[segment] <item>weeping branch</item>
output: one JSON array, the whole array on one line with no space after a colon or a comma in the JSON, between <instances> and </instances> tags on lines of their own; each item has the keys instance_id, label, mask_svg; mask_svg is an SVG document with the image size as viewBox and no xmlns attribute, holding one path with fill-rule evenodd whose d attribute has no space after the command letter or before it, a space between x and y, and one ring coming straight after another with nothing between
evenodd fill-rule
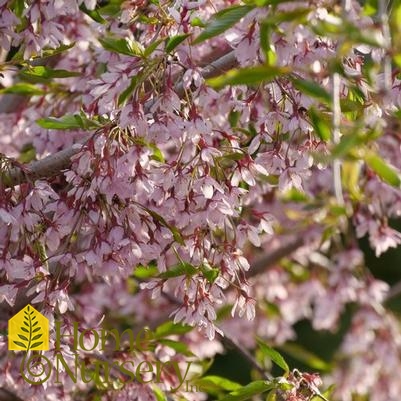
<instances>
[{"instance_id":1,"label":"weeping branch","mask_svg":"<svg viewBox=\"0 0 401 401\"><path fill-rule=\"evenodd\" d=\"M51 155L41 160L32 162L26 165L23 165L12 168L3 178L3 183L4 187L12 187L28 181L33 180L53 177L59 174L70 166L72 157L79 152L82 147L81 143ZM205 66L201 71L202 76L206 79L214 77L236 66L237 62L233 50ZM18 95L13 97L4 97L0 103L0 112L8 112L15 108L15 103L21 99ZM184 93L184 88L181 80L175 87L176 93L181 97ZM148 112L154 101L150 101L145 104L145 112ZM87 137L81 141L84 142L89 138Z\"/></svg>"}]
</instances>

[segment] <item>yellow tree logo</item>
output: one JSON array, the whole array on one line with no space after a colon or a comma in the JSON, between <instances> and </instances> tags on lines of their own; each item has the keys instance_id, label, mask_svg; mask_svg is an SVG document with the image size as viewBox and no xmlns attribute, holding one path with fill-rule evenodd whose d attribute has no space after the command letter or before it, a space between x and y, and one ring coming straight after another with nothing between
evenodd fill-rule
<instances>
[{"instance_id":1,"label":"yellow tree logo","mask_svg":"<svg viewBox=\"0 0 401 401\"><path fill-rule=\"evenodd\" d=\"M8 350L22 350L26 351L33 350L49 350L49 322L47 318L30 305L28 305L8 321Z\"/></svg>"}]
</instances>

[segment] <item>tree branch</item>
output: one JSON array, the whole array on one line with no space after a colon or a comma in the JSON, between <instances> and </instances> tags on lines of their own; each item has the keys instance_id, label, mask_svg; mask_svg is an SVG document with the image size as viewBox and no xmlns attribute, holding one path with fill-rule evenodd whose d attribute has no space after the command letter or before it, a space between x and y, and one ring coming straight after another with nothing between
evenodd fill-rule
<instances>
[{"instance_id":1,"label":"tree branch","mask_svg":"<svg viewBox=\"0 0 401 401\"><path fill-rule=\"evenodd\" d=\"M253 277L264 272L268 268L277 263L283 258L290 255L299 248L303 246L305 243L304 233L300 233L297 237L289 242L289 243L282 246L268 254L264 255L254 262L251 266L247 273L247 278Z\"/></svg>"},{"instance_id":2,"label":"tree branch","mask_svg":"<svg viewBox=\"0 0 401 401\"><path fill-rule=\"evenodd\" d=\"M10 187L32 180L44 178L49 178L59 174L70 166L71 162L71 157L78 153L82 147L82 144L76 144L71 147L51 155L41 160L32 162L26 165L12 168L5 178L3 185L6 187ZM233 50L212 62L201 70L201 74L205 79L213 77L234 67L237 63ZM184 88L181 80L175 87L176 93L181 97L184 93ZM17 99L11 97L7 106L0 107L0 111L4 111L9 110ZM154 101L150 101L145 104L145 112L148 112ZM85 137L83 141L88 140Z\"/></svg>"}]
</instances>

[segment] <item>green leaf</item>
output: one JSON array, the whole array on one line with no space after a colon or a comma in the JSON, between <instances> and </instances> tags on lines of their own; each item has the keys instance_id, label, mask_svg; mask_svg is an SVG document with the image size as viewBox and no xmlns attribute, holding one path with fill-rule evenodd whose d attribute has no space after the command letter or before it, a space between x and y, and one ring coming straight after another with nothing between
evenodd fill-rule
<instances>
[{"instance_id":1,"label":"green leaf","mask_svg":"<svg viewBox=\"0 0 401 401\"><path fill-rule=\"evenodd\" d=\"M272 13L262 22L271 25L269 26L277 27L278 24L285 22L290 22L295 21L300 24L304 24L307 20L307 16L310 14L311 10L310 8L296 8L295 10L284 12L277 13Z\"/></svg>"},{"instance_id":2,"label":"green leaf","mask_svg":"<svg viewBox=\"0 0 401 401\"><path fill-rule=\"evenodd\" d=\"M330 364L329 364L308 350L304 348L298 344L294 343L287 343L280 346L280 350L281 350L295 359L301 362L314 369L321 371L329 371L331 367L330 368Z\"/></svg>"},{"instance_id":3,"label":"green leaf","mask_svg":"<svg viewBox=\"0 0 401 401\"><path fill-rule=\"evenodd\" d=\"M368 152L364 159L366 163L382 180L391 185L395 187L400 187L401 182L400 173L391 166L383 159L380 156L373 152Z\"/></svg>"},{"instance_id":4,"label":"green leaf","mask_svg":"<svg viewBox=\"0 0 401 401\"><path fill-rule=\"evenodd\" d=\"M66 115L60 118L48 117L39 119L35 122L41 127L47 129L65 130L68 129L80 129L81 127L80 123L77 120L74 115Z\"/></svg>"},{"instance_id":5,"label":"green leaf","mask_svg":"<svg viewBox=\"0 0 401 401\"><path fill-rule=\"evenodd\" d=\"M21 18L25 9L25 1L23 0L14 0L11 4L10 8L12 9L14 13L17 17Z\"/></svg>"},{"instance_id":6,"label":"green leaf","mask_svg":"<svg viewBox=\"0 0 401 401\"><path fill-rule=\"evenodd\" d=\"M131 40L120 38L116 39L114 38L108 37L106 38L100 38L99 40L103 47L108 51L122 54L130 56L143 57L143 50L139 43L134 41L129 41Z\"/></svg>"},{"instance_id":7,"label":"green leaf","mask_svg":"<svg viewBox=\"0 0 401 401\"><path fill-rule=\"evenodd\" d=\"M135 269L133 273L134 276L139 279L146 279L154 277L158 274L159 271L155 265L147 265L149 266L138 265Z\"/></svg>"},{"instance_id":8,"label":"green leaf","mask_svg":"<svg viewBox=\"0 0 401 401\"><path fill-rule=\"evenodd\" d=\"M218 268L212 268L208 266L204 265L202 265L200 270L209 283L213 284L219 275L220 271Z\"/></svg>"},{"instance_id":9,"label":"green leaf","mask_svg":"<svg viewBox=\"0 0 401 401\"><path fill-rule=\"evenodd\" d=\"M0 90L0 94L5 93L10 93L22 95L31 95L29 96L37 95L41 95L45 94L45 91L38 87L32 84L19 82L11 86Z\"/></svg>"},{"instance_id":10,"label":"green leaf","mask_svg":"<svg viewBox=\"0 0 401 401\"><path fill-rule=\"evenodd\" d=\"M193 41L193 44L198 44L206 40L214 37L224 32L231 27L253 9L253 7L248 5L243 6L234 6L223 10L215 14L207 25L203 32Z\"/></svg>"},{"instance_id":11,"label":"green leaf","mask_svg":"<svg viewBox=\"0 0 401 401\"><path fill-rule=\"evenodd\" d=\"M43 344L43 342L38 342L33 344L32 344L30 348L31 349L35 348Z\"/></svg>"},{"instance_id":12,"label":"green leaf","mask_svg":"<svg viewBox=\"0 0 401 401\"><path fill-rule=\"evenodd\" d=\"M47 129L63 130L72 129L76 129L91 130L99 128L101 125L97 121L89 119L80 113L75 115L66 115L60 118L48 117L39 119L35 122L41 127Z\"/></svg>"},{"instance_id":13,"label":"green leaf","mask_svg":"<svg viewBox=\"0 0 401 401\"><path fill-rule=\"evenodd\" d=\"M292 78L293 86L302 92L302 93L318 99L328 104L331 104L332 100L330 93L328 92L318 84L315 82L303 79Z\"/></svg>"},{"instance_id":14,"label":"green leaf","mask_svg":"<svg viewBox=\"0 0 401 401\"><path fill-rule=\"evenodd\" d=\"M41 58L43 58L52 57L61 53L63 53L69 50L73 47L75 46L75 42L72 43L67 45L62 45L55 49L44 49L40 57Z\"/></svg>"},{"instance_id":15,"label":"green leaf","mask_svg":"<svg viewBox=\"0 0 401 401\"><path fill-rule=\"evenodd\" d=\"M158 326L154 333L156 338L163 338L167 336L184 334L192 330L192 327L186 325L175 323L171 322L173 321L168 321L168 322L162 324L162 325Z\"/></svg>"},{"instance_id":16,"label":"green leaf","mask_svg":"<svg viewBox=\"0 0 401 401\"><path fill-rule=\"evenodd\" d=\"M277 5L283 3L291 1L289 0L245 0L244 2L247 4L256 5L254 6L262 7L270 5Z\"/></svg>"},{"instance_id":17,"label":"green leaf","mask_svg":"<svg viewBox=\"0 0 401 401\"><path fill-rule=\"evenodd\" d=\"M281 367L287 374L290 370L288 365L280 353L266 344L263 340L258 338L257 341L258 344L260 349L264 355L270 358L274 363L280 367Z\"/></svg>"},{"instance_id":18,"label":"green leaf","mask_svg":"<svg viewBox=\"0 0 401 401\"><path fill-rule=\"evenodd\" d=\"M189 356L194 356L194 354L189 350L188 345L182 342L169 339L159 339L157 343L162 344L174 350L178 353L182 355Z\"/></svg>"},{"instance_id":19,"label":"green leaf","mask_svg":"<svg viewBox=\"0 0 401 401\"><path fill-rule=\"evenodd\" d=\"M314 109L312 108L308 111L309 117L310 115L312 125L318 137L323 141L329 141L331 136L331 129L329 124L323 116Z\"/></svg>"},{"instance_id":20,"label":"green leaf","mask_svg":"<svg viewBox=\"0 0 401 401\"><path fill-rule=\"evenodd\" d=\"M131 79L131 82L129 86L119 95L117 103L119 107L120 106L123 105L127 99L131 96L136 87L138 81L137 76L133 76Z\"/></svg>"},{"instance_id":21,"label":"green leaf","mask_svg":"<svg viewBox=\"0 0 401 401\"><path fill-rule=\"evenodd\" d=\"M105 24L107 21L103 18L98 9L90 10L85 6L85 3L82 3L79 10L83 12L90 17L95 21L101 24Z\"/></svg>"},{"instance_id":22,"label":"green leaf","mask_svg":"<svg viewBox=\"0 0 401 401\"><path fill-rule=\"evenodd\" d=\"M159 46L159 44L165 40L166 39L163 38L156 40L151 44L147 47L145 49L143 54L145 58L146 58L152 54L155 49Z\"/></svg>"},{"instance_id":23,"label":"green leaf","mask_svg":"<svg viewBox=\"0 0 401 401\"><path fill-rule=\"evenodd\" d=\"M153 392L155 396L157 401L166 401L168 400L166 396L162 390L157 386L156 385L152 385Z\"/></svg>"},{"instance_id":24,"label":"green leaf","mask_svg":"<svg viewBox=\"0 0 401 401\"><path fill-rule=\"evenodd\" d=\"M212 390L219 389L229 391L233 391L238 390L243 387L239 384L228 379L219 376L209 375L211 376L206 376L196 380L194 384L198 385L206 390Z\"/></svg>"},{"instance_id":25,"label":"green leaf","mask_svg":"<svg viewBox=\"0 0 401 401\"><path fill-rule=\"evenodd\" d=\"M334 148L331 154L332 158L340 158L346 155L354 148L361 143L362 139L359 135L355 134L351 134L347 135L343 135L340 140L340 141Z\"/></svg>"},{"instance_id":26,"label":"green leaf","mask_svg":"<svg viewBox=\"0 0 401 401\"><path fill-rule=\"evenodd\" d=\"M192 276L197 273L200 272L195 267L188 263L182 262L165 272L159 274L158 278L167 279L177 277L185 275L186 276Z\"/></svg>"},{"instance_id":27,"label":"green leaf","mask_svg":"<svg viewBox=\"0 0 401 401\"><path fill-rule=\"evenodd\" d=\"M220 89L228 85L253 85L272 80L280 76L287 75L290 71L290 67L279 67L268 65L261 65L261 66L241 68L239 69L233 69L220 76L208 79L207 84L216 89Z\"/></svg>"},{"instance_id":28,"label":"green leaf","mask_svg":"<svg viewBox=\"0 0 401 401\"><path fill-rule=\"evenodd\" d=\"M195 26L204 28L205 26L206 28L206 24L198 17L196 17L192 19L190 23L191 26L195 27Z\"/></svg>"},{"instance_id":29,"label":"green leaf","mask_svg":"<svg viewBox=\"0 0 401 401\"><path fill-rule=\"evenodd\" d=\"M32 67L26 68L20 71L19 75L24 79L34 83L45 83L54 78L64 78L80 76L80 73L61 69L55 70L45 66L36 66Z\"/></svg>"},{"instance_id":30,"label":"green leaf","mask_svg":"<svg viewBox=\"0 0 401 401\"><path fill-rule=\"evenodd\" d=\"M256 395L261 394L276 387L276 385L270 382L266 381L254 381L247 385L230 393L230 394L220 399L219 401L247 401L252 397Z\"/></svg>"},{"instance_id":31,"label":"green leaf","mask_svg":"<svg viewBox=\"0 0 401 401\"><path fill-rule=\"evenodd\" d=\"M143 207L154 219L164 226L168 228L171 232L175 241L180 244L184 246L184 241L182 236L178 229L175 227L167 223L167 221L160 215L154 211L148 208L144 207Z\"/></svg>"},{"instance_id":32,"label":"green leaf","mask_svg":"<svg viewBox=\"0 0 401 401\"><path fill-rule=\"evenodd\" d=\"M191 34L178 34L180 35L176 35L168 39L166 44L165 51L168 53L172 52L175 48L187 38Z\"/></svg>"},{"instance_id":33,"label":"green leaf","mask_svg":"<svg viewBox=\"0 0 401 401\"><path fill-rule=\"evenodd\" d=\"M22 163L28 163L36 159L36 150L34 146L30 143L27 144L22 147L18 160L18 161Z\"/></svg>"}]
</instances>

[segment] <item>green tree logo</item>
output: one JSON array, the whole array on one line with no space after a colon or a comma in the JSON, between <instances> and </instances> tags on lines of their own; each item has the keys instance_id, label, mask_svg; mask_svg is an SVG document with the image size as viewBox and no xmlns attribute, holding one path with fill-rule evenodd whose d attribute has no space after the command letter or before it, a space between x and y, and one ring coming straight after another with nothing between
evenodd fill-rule
<instances>
[{"instance_id":1,"label":"green tree logo","mask_svg":"<svg viewBox=\"0 0 401 401\"><path fill-rule=\"evenodd\" d=\"M9 336L8 339L8 346L9 350L22 350L26 351L33 350L49 350L49 323L47 318L30 305L28 305L9 320L8 325Z\"/></svg>"}]
</instances>

